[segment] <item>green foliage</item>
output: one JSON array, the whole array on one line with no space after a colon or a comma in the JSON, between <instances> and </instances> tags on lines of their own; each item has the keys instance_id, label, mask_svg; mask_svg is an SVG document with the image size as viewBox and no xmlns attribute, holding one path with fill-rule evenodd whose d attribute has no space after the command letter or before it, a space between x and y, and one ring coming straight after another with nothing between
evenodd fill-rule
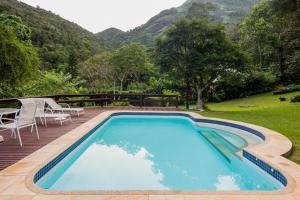
<instances>
[{"instance_id":1,"label":"green foliage","mask_svg":"<svg viewBox=\"0 0 300 200\"><path fill-rule=\"evenodd\" d=\"M16 0L1 0L0 5L0 71L2 76L0 93L1 97L29 95L90 92L100 92L141 93L148 93L179 94L189 97L186 101L193 101L197 98L200 104L206 100L221 101L250 95L273 90L275 84L300 84L299 17L297 13L297 5L295 0L265 0L253 8L252 12L238 25L234 37L238 44L230 40L227 35L232 28L249 10L256 0L213 0L208 3L203 0L189 0L180 7L166 10L154 17L145 24L133 30L126 32L116 29L110 29L98 34L98 38L102 38L113 48L122 46L107 53L101 42L96 36L73 23L69 22L54 14L39 8L34 8ZM295 90L288 88L282 88L282 92ZM180 20L173 24L178 19L183 17L191 20ZM153 39L159 36L157 42L153 45ZM153 60L147 57L154 52ZM139 42L148 46L147 50L142 44L130 42Z\"/></svg>"},{"instance_id":2,"label":"green foliage","mask_svg":"<svg viewBox=\"0 0 300 200\"><path fill-rule=\"evenodd\" d=\"M149 89L149 87L146 83L132 82L134 83L130 83L127 88L127 89L129 93L138 94L143 94L148 93Z\"/></svg>"},{"instance_id":3,"label":"green foliage","mask_svg":"<svg viewBox=\"0 0 300 200\"><path fill-rule=\"evenodd\" d=\"M178 91L170 90L165 89L165 90L162 91L162 94L167 95L177 95L179 98L181 96L179 92Z\"/></svg>"},{"instance_id":4,"label":"green foliage","mask_svg":"<svg viewBox=\"0 0 300 200\"><path fill-rule=\"evenodd\" d=\"M2 77L0 85L1 87L0 92L0 96L10 96L9 93L13 92L14 88L34 78L39 67L39 61L36 50L32 46L30 43L26 42L20 40L12 29L8 26L0 24L0 73Z\"/></svg>"},{"instance_id":5,"label":"green foliage","mask_svg":"<svg viewBox=\"0 0 300 200\"><path fill-rule=\"evenodd\" d=\"M77 73L76 65L81 62L87 59L94 54L102 52L104 48L100 40L99 40L92 34L74 23L68 21L50 12L39 8L35 8L16 0L0 0L0 13L10 14L15 16L5 17L6 19L4 23L13 26L15 31L18 33L18 37L28 40L28 31L21 26L19 26L21 18L25 25L32 30L31 39L32 43L38 50L41 59L41 67L46 70L51 69L56 69L58 72L60 66L65 65L63 72L72 74L75 77ZM2 21L3 15L0 16L0 21Z\"/></svg>"},{"instance_id":6,"label":"green foliage","mask_svg":"<svg viewBox=\"0 0 300 200\"><path fill-rule=\"evenodd\" d=\"M19 40L24 42L31 43L31 29L25 25L20 17L14 15L0 14L0 24L11 28L16 35Z\"/></svg>"},{"instance_id":7,"label":"green foliage","mask_svg":"<svg viewBox=\"0 0 300 200\"><path fill-rule=\"evenodd\" d=\"M186 86L186 102L188 107L189 94L192 87L197 89L199 107L203 108L203 100L202 93L210 87L220 76L243 69L248 57L231 41L227 37L221 24L217 23L210 23L204 20L195 19L191 20L182 19L175 23L172 27L168 29L162 37L157 40L156 45L156 53L157 63L160 65L162 70L172 73L176 78L185 82Z\"/></svg>"},{"instance_id":8,"label":"green foliage","mask_svg":"<svg viewBox=\"0 0 300 200\"><path fill-rule=\"evenodd\" d=\"M117 47L121 46L127 43L138 42L147 46L151 46L155 38L159 37L163 31L171 26L176 21L180 18L199 18L208 17L214 20L225 23L227 28L230 29L242 19L248 13L250 9L258 0L233 0L235 1L227 0L187 0L182 6L175 8L168 9L161 12L157 15L153 17L146 23L130 31L126 32L113 28L104 31L97 34L96 35L99 39L103 40L108 46Z\"/></svg>"},{"instance_id":9,"label":"green foliage","mask_svg":"<svg viewBox=\"0 0 300 200\"><path fill-rule=\"evenodd\" d=\"M127 92L134 93L143 93L149 91L149 88L146 84L151 76L152 75L156 75L156 68L152 64L148 62L148 58L145 50L143 46L136 43L125 45L111 53L105 52L92 57L78 65L80 76L86 81L85 85L90 91L94 92L117 91L116 87L120 87L119 92L123 92L124 88L128 90Z\"/></svg>"},{"instance_id":10,"label":"green foliage","mask_svg":"<svg viewBox=\"0 0 300 200\"><path fill-rule=\"evenodd\" d=\"M300 28L300 22L297 11L296 0L273 0L271 1L263 1L259 4L255 6L250 15L245 18L239 26L238 29L237 36L242 47L250 52L256 65L260 66L261 70L271 70L279 78L281 83L291 83L295 82L299 83L300 77L300 67L299 44L300 40L299 36Z\"/></svg>"},{"instance_id":11,"label":"green foliage","mask_svg":"<svg viewBox=\"0 0 300 200\"><path fill-rule=\"evenodd\" d=\"M170 91L171 90L176 90L178 89L178 85L179 81L174 80L166 74L160 74L159 76L155 77L154 76L150 77L149 81L148 82L149 91L152 93L158 94L162 94L164 90Z\"/></svg>"},{"instance_id":12,"label":"green foliage","mask_svg":"<svg viewBox=\"0 0 300 200\"><path fill-rule=\"evenodd\" d=\"M291 100L292 103L300 102L300 95L296 95L298 96L294 96Z\"/></svg>"},{"instance_id":13,"label":"green foliage","mask_svg":"<svg viewBox=\"0 0 300 200\"><path fill-rule=\"evenodd\" d=\"M290 84L292 85L284 86L278 86L274 92L272 93L275 95L285 94L290 93L297 91L300 91L300 85Z\"/></svg>"},{"instance_id":14,"label":"green foliage","mask_svg":"<svg viewBox=\"0 0 300 200\"><path fill-rule=\"evenodd\" d=\"M113 86L114 76L115 72L111 63L111 59L112 55L107 52L103 52L105 53L98 54L81 63L78 65L80 76L81 77L85 80L85 86L92 92L103 92L108 90L112 88Z\"/></svg>"},{"instance_id":15,"label":"green foliage","mask_svg":"<svg viewBox=\"0 0 300 200\"><path fill-rule=\"evenodd\" d=\"M133 43L131 44L125 45L116 50L113 54L111 61L114 67L115 75L116 79L120 81L120 92L121 90L122 92L123 88L124 81L129 80L135 80L139 81L140 76L146 69L148 61L147 59L147 55L144 47L141 45L137 43Z\"/></svg>"},{"instance_id":16,"label":"green foliage","mask_svg":"<svg viewBox=\"0 0 300 200\"><path fill-rule=\"evenodd\" d=\"M270 72L265 72L256 71L252 72L248 75L246 80L244 96L252 95L254 94L266 92L271 91L273 88L274 82L275 84L277 80L275 75Z\"/></svg>"},{"instance_id":17,"label":"green foliage","mask_svg":"<svg viewBox=\"0 0 300 200\"><path fill-rule=\"evenodd\" d=\"M23 85L18 88L17 88L19 92L19 96L30 96L49 95L70 94L74 94L85 93L88 91L84 88L80 87L83 83L82 81L76 79L72 79L72 76L69 74L63 74L62 72L58 73L54 71L46 71L41 73L38 79L30 81Z\"/></svg>"},{"instance_id":18,"label":"green foliage","mask_svg":"<svg viewBox=\"0 0 300 200\"><path fill-rule=\"evenodd\" d=\"M228 74L222 77L215 82L215 87L209 91L209 97L210 101L215 102L219 102L230 99L246 97L252 95L270 91L273 89L273 85L277 80L275 76L269 72L251 71L253 72L239 72Z\"/></svg>"},{"instance_id":19,"label":"green foliage","mask_svg":"<svg viewBox=\"0 0 300 200\"><path fill-rule=\"evenodd\" d=\"M129 102L114 102L110 104L108 105L110 106L112 106L115 107L113 106L117 107L121 106L122 107L130 106Z\"/></svg>"},{"instance_id":20,"label":"green foliage","mask_svg":"<svg viewBox=\"0 0 300 200\"><path fill-rule=\"evenodd\" d=\"M216 10L216 5L209 2L204 4L202 3L198 3L194 2L189 8L187 13L186 18L192 19L193 18L208 18L213 20L213 15Z\"/></svg>"},{"instance_id":21,"label":"green foliage","mask_svg":"<svg viewBox=\"0 0 300 200\"><path fill-rule=\"evenodd\" d=\"M245 49L247 47L251 47L253 48L249 50L257 61L257 63L262 70L268 61L268 57L274 50L273 44L278 43L278 39L273 33L274 28L271 24L266 22L265 18L259 17L252 18L246 17L240 27L239 33L241 37L242 45Z\"/></svg>"},{"instance_id":22,"label":"green foliage","mask_svg":"<svg viewBox=\"0 0 300 200\"><path fill-rule=\"evenodd\" d=\"M117 48L121 45L123 45L126 41L126 32L124 32L121 30L114 28L110 28L96 34L97 38L103 40L106 45L111 48Z\"/></svg>"}]
</instances>

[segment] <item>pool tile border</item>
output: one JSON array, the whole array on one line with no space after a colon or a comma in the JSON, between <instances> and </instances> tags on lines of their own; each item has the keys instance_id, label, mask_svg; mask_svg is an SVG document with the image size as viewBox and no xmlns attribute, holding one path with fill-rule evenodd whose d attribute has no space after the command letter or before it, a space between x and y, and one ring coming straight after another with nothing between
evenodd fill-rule
<instances>
[{"instance_id":1,"label":"pool tile border","mask_svg":"<svg viewBox=\"0 0 300 200\"><path fill-rule=\"evenodd\" d=\"M99 128L107 121L112 117L110 116L95 127L91 130L89 131L78 140L52 160L46 165L42 168L34 175L33 182L35 183L47 173L54 167L62 160L67 156L83 142L88 138Z\"/></svg>"},{"instance_id":2,"label":"pool tile border","mask_svg":"<svg viewBox=\"0 0 300 200\"><path fill-rule=\"evenodd\" d=\"M300 200L298 197L300 194L300 166L292 162L281 156L291 151L292 143L285 137L280 134L265 128L250 124L228 120L209 118L205 118L195 113L184 112L160 111L141 111L107 111L99 115L91 120L71 131L65 135L20 161L14 165L0 172L0 178L10 176L18 176L26 181L18 181L18 184L12 184L4 191L0 190L0 198L9 196L13 199L19 197L21 200L24 193L29 194L34 199L41 197L45 199L54 197L66 199L80 199L84 198L93 199L134 199L138 196L147 199L166 199L174 199L197 199L201 198L208 199L239 199L240 197L244 199L281 199ZM225 192L195 191L191 192L187 191L104 191L91 191L83 192L79 191L69 192L54 192L38 188L33 182L35 174L53 160L52 165L56 164L59 160L58 156L74 148L76 143L80 144L80 140L88 137L88 133L98 128L99 122L102 124L112 116L118 113L141 113L154 114L161 113L165 115L172 115L177 114L184 115L198 122L209 122L214 121L222 125L226 125L231 124L237 127L246 127L242 130L249 130L256 135L265 141L259 145L248 147L242 152L242 156L257 165L262 169L268 169L272 171L277 171L275 175L284 185L286 179L287 186L283 189L279 191L263 192L265 191L253 191ZM18 173L18 169L25 162L32 162L32 166L21 170L28 172L26 176ZM48 151L53 147L60 146L54 151ZM35 157L41 158L44 154L44 159L31 159ZM25 191L20 194L16 191L20 190ZM17 190L12 194L8 193Z\"/></svg>"},{"instance_id":3,"label":"pool tile border","mask_svg":"<svg viewBox=\"0 0 300 200\"><path fill-rule=\"evenodd\" d=\"M245 150L243 150L243 157L247 159L257 166L270 175L280 182L282 184L285 186L287 186L288 182L286 178L281 172L276 169L275 169L268 164L261 160Z\"/></svg>"}]
</instances>

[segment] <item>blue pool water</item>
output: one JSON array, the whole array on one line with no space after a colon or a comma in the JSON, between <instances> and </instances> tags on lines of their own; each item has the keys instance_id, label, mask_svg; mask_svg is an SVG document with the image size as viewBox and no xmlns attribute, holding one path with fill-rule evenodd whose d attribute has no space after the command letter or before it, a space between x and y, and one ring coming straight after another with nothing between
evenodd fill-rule
<instances>
[{"instance_id":1,"label":"blue pool water","mask_svg":"<svg viewBox=\"0 0 300 200\"><path fill-rule=\"evenodd\" d=\"M211 128L199 127L188 118L184 117L142 116L134 116L119 115L111 118L79 146L38 181L37 185L44 189L64 191L82 190L80 191L93 190L209 190L276 190L284 187L272 177L268 175L248 161L243 159L236 155L246 144L244 140L232 133Z\"/></svg>"}]
</instances>

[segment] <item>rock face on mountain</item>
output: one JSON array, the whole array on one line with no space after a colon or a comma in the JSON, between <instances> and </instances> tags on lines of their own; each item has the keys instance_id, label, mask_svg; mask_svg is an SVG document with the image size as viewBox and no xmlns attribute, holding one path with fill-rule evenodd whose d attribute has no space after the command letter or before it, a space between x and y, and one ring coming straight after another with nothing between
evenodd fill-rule
<instances>
[{"instance_id":1,"label":"rock face on mountain","mask_svg":"<svg viewBox=\"0 0 300 200\"><path fill-rule=\"evenodd\" d=\"M150 45L156 37L168 27L175 21L179 18L184 17L190 18L195 17L199 17L210 16L214 20L220 21L224 23L229 30L233 25L239 22L250 10L253 5L260 0L187 0L182 6L165 10L160 13L152 18L146 23L130 31L126 32L113 28L108 29L102 32L95 34L98 38L106 42L107 45L114 48L119 46L125 43L132 42L139 42L146 45Z\"/></svg>"}]
</instances>

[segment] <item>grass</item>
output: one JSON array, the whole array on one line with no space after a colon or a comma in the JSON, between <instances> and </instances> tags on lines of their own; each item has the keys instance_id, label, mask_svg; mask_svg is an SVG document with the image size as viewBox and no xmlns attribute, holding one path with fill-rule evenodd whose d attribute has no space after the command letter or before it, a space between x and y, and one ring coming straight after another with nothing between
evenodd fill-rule
<instances>
[{"instance_id":1,"label":"grass","mask_svg":"<svg viewBox=\"0 0 300 200\"><path fill-rule=\"evenodd\" d=\"M291 93L282 95L274 95L270 93L263 94L240 99L233 100L220 103L212 103L208 104L209 110L202 113L201 114L208 117L213 117L233 120L251 123L265 127L276 131L288 137L292 141L294 146L293 151L289 158L291 160L300 164L300 103L290 103L290 99L296 95L300 95L300 92ZM278 101L280 96L288 98L288 101L282 102Z\"/></svg>"}]
</instances>

